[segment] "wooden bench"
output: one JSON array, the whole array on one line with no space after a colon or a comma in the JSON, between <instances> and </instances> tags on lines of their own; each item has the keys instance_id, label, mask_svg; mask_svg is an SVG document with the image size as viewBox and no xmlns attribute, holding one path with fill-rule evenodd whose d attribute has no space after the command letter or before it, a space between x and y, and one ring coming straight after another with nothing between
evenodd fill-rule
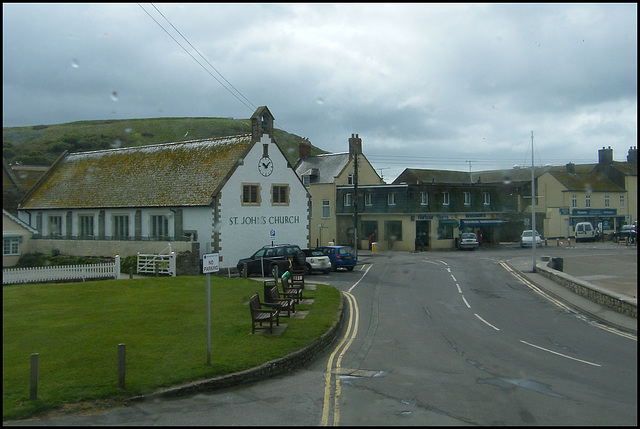
<instances>
[{"instance_id":1,"label":"wooden bench","mask_svg":"<svg viewBox=\"0 0 640 429\"><path fill-rule=\"evenodd\" d=\"M282 295L287 298L291 298L295 300L298 304L302 298L302 287L297 287L291 286L290 279L286 278L282 278L282 288L283 290Z\"/></svg>"},{"instance_id":2,"label":"wooden bench","mask_svg":"<svg viewBox=\"0 0 640 429\"><path fill-rule=\"evenodd\" d=\"M281 297L277 286L276 281L269 280L264 282L265 301L264 305L274 304L283 316L284 317L291 317L291 312L295 312L295 300L291 298ZM284 316L284 311L288 312L286 316Z\"/></svg>"},{"instance_id":3,"label":"wooden bench","mask_svg":"<svg viewBox=\"0 0 640 429\"><path fill-rule=\"evenodd\" d=\"M279 326L279 309L268 309L264 308L260 302L258 292L250 298L250 309L252 321L252 334L255 333L256 323L258 323L260 328L263 328L262 324L264 322L269 321L269 328L271 333L273 333L273 322L275 318L277 326ZM264 329L266 329L265 325Z\"/></svg>"},{"instance_id":4,"label":"wooden bench","mask_svg":"<svg viewBox=\"0 0 640 429\"><path fill-rule=\"evenodd\" d=\"M305 280L304 269L301 270L292 270L290 271L291 275L290 283L292 287L299 287L304 290Z\"/></svg>"}]
</instances>

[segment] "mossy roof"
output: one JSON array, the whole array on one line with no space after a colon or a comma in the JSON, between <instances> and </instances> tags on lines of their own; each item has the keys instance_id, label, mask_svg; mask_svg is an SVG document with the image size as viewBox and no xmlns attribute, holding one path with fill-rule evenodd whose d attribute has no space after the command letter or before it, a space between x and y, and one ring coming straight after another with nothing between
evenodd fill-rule
<instances>
[{"instance_id":1,"label":"mossy roof","mask_svg":"<svg viewBox=\"0 0 640 429\"><path fill-rule=\"evenodd\" d=\"M211 204L213 195L219 191L251 146L251 134L236 136L116 149L68 154L52 167L42 180L22 202L20 209L55 209L202 206Z\"/></svg>"}]
</instances>

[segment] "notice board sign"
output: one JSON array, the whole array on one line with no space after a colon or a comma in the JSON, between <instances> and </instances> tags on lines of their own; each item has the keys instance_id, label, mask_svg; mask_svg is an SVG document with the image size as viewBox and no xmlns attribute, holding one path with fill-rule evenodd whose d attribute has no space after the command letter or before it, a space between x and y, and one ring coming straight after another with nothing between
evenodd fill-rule
<instances>
[{"instance_id":1,"label":"notice board sign","mask_svg":"<svg viewBox=\"0 0 640 429\"><path fill-rule=\"evenodd\" d=\"M211 254L203 254L203 274L205 274L219 271L219 253L215 253Z\"/></svg>"}]
</instances>

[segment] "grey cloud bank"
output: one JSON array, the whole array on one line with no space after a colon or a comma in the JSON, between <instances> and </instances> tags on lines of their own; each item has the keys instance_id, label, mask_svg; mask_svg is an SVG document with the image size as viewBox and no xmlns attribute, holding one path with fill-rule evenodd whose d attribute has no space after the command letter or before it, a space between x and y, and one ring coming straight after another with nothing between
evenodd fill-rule
<instances>
[{"instance_id":1,"label":"grey cloud bank","mask_svg":"<svg viewBox=\"0 0 640 429\"><path fill-rule=\"evenodd\" d=\"M269 105L279 128L309 138L314 145L332 152L346 151L348 139L353 132L362 136L365 154L389 181L406 167L483 170L530 163L531 134L533 130L537 163L596 162L598 148L612 146L615 160L624 160L629 147L637 143L637 4L630 4L199 4L4 4L3 9L3 126L24 126L85 120L160 117L250 117L256 105ZM225 77L217 74L199 53ZM232 96L230 84L241 93Z\"/></svg>"}]
</instances>

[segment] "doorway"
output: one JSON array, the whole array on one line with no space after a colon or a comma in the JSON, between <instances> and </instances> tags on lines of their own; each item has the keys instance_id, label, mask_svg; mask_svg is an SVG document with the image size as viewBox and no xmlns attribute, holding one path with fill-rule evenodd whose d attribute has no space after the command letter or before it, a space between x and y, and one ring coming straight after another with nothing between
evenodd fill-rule
<instances>
[{"instance_id":1,"label":"doorway","mask_svg":"<svg viewBox=\"0 0 640 429\"><path fill-rule=\"evenodd\" d=\"M430 220L417 220L416 223L416 233L415 238L416 246L415 250L420 250L422 247L425 251L429 247L430 241Z\"/></svg>"}]
</instances>

